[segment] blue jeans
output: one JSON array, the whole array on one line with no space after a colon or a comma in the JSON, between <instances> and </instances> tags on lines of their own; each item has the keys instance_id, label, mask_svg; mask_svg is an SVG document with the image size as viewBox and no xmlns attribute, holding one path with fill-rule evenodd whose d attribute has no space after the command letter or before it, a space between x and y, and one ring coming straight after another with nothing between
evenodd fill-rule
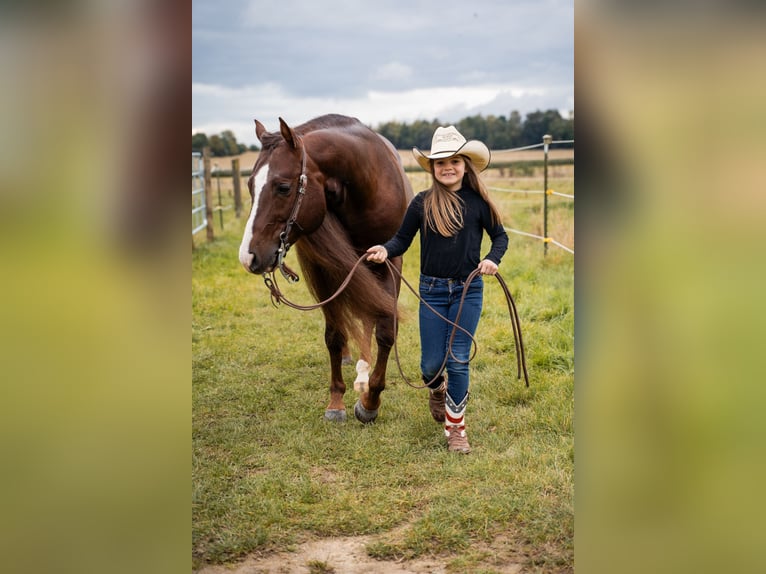
<instances>
[{"instance_id":1,"label":"blue jeans","mask_svg":"<svg viewBox=\"0 0 766 574\"><path fill-rule=\"evenodd\" d=\"M419 308L419 317L421 348L421 369L424 379L428 382L440 373L440 369L447 354L446 368L448 381L447 392L456 404L460 404L467 395L469 386L469 367L468 362L472 347L472 340L462 331L457 328L452 346L452 354L449 353L449 342L453 327L436 314L421 301ZM419 289L420 297L442 315L451 321L455 322L464 288L464 281L457 279L439 278L421 275ZM466 295L458 324L472 335L476 332L483 304L483 279L478 275L470 284Z\"/></svg>"}]
</instances>

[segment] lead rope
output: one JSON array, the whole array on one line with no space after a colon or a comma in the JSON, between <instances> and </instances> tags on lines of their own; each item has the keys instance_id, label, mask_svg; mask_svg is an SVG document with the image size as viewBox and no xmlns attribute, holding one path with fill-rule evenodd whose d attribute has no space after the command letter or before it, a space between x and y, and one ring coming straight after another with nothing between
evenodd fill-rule
<instances>
[{"instance_id":1,"label":"lead rope","mask_svg":"<svg viewBox=\"0 0 766 574\"><path fill-rule=\"evenodd\" d=\"M452 326L448 347L449 352L445 356L442 364L437 371L437 375L430 381L422 385L413 385L407 378L402 369L398 353L397 336L394 341L394 350L400 374L409 386L420 389L426 387L435 382L443 371L450 356L457 362L465 364L471 362L478 351L478 345L474 337L465 329L458 324L462 311L466 295L471 282L481 273L477 268L466 279L454 322L445 317L436 310L420 297L419 293L409 283L398 269L387 259L387 263L391 274L396 273L415 296L433 313ZM500 284L505 295L513 330L517 364L517 379L520 379L523 372L526 387L529 387L529 382L526 364L525 353L518 314L514 300L504 280L500 274L496 272L495 276ZM462 361L455 356L453 350L454 338L458 329L467 335L471 339L473 351L467 361ZM398 333L396 313L394 313L394 325L395 333Z\"/></svg>"},{"instance_id":2,"label":"lead rope","mask_svg":"<svg viewBox=\"0 0 766 574\"><path fill-rule=\"evenodd\" d=\"M462 363L470 363L478 352L478 345L474 337L465 329L458 324L467 292L471 282L481 273L477 268L466 279L457 314L454 322L443 316L420 297L419 293L407 280L391 261L387 259L386 263L395 284L395 274L399 276L401 280L419 300L430 310L439 317L452 326L448 347L449 352L445 357L441 367L437 372L442 372L450 356L456 361ZM324 300L312 305L299 305L288 300L281 292L276 281L276 276L269 273L264 273L264 282L269 289L272 303L276 307L283 302L288 306L297 310L306 311L314 310L323 306L338 297L350 282L358 267L367 257L366 252L356 262L345 279L333 295ZM501 274L497 273L493 276L498 280L505 295L513 330L517 364L517 380L523 374L526 387L529 387L529 382L525 356L525 352L518 313L514 300ZM472 341L472 352L467 361L461 361L455 357L452 348L455 335L458 329L465 333ZM398 351L398 336L394 336L394 350L397 366L403 379L410 387L421 389L434 382L436 378L422 386L412 384L403 372ZM398 291L394 300L394 333L398 335L398 325L396 308L398 297Z\"/></svg>"}]
</instances>

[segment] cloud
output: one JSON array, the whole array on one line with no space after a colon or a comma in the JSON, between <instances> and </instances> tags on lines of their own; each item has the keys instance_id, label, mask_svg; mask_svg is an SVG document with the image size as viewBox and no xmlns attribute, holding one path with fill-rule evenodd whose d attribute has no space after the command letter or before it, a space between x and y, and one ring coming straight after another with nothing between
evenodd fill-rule
<instances>
[{"instance_id":1,"label":"cloud","mask_svg":"<svg viewBox=\"0 0 766 574\"><path fill-rule=\"evenodd\" d=\"M374 81L385 81L398 82L404 80L409 80L413 74L413 70L411 67L399 62L391 62L381 66L374 71L371 77Z\"/></svg>"},{"instance_id":2,"label":"cloud","mask_svg":"<svg viewBox=\"0 0 766 574\"><path fill-rule=\"evenodd\" d=\"M419 29L433 21L431 10L413 10L412 0L390 0L384 3L370 2L358 2L346 0L324 0L320 2L304 0L282 0L266 4L261 0L249 0L242 11L241 22L244 27L253 29L312 30L330 31L358 29L367 33L384 31L393 32L406 32Z\"/></svg>"},{"instance_id":3,"label":"cloud","mask_svg":"<svg viewBox=\"0 0 766 574\"><path fill-rule=\"evenodd\" d=\"M294 125L328 112L352 115L371 126L390 121L410 122L416 119L456 121L467 115L506 115L515 110L522 114L541 109L573 110L573 0L477 0L438 12L428 0L394 0L384 3L357 3L346 0L309 1L290 0L268 3L258 0L231 0L225 12L211 0L195 0L193 7L193 105L192 128L209 134L231 129L242 143L257 143L251 124L255 116L270 129L275 129L279 115Z\"/></svg>"},{"instance_id":4,"label":"cloud","mask_svg":"<svg viewBox=\"0 0 766 574\"><path fill-rule=\"evenodd\" d=\"M553 89L536 86L528 87L503 84L488 84L462 87L448 86L421 88L399 91L382 91L370 90L361 96L321 97L305 97L292 94L276 83L268 83L237 88L195 83L192 87L193 106L194 112L192 133L203 132L209 135L231 129L240 143L257 144L252 121L257 118L270 130L278 129L278 117L283 117L289 124L296 125L324 113L339 113L356 117L366 124L375 127L388 121L411 122L418 119L452 122L468 115L508 115L514 110L524 113L540 109L573 110L573 95L565 89ZM209 110L204 115L200 110Z\"/></svg>"}]
</instances>

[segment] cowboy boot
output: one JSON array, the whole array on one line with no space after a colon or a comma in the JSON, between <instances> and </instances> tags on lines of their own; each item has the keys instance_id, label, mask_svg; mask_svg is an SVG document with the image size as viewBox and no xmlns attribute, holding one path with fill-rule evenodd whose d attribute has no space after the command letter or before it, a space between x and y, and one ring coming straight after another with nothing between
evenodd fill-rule
<instances>
[{"instance_id":1,"label":"cowboy boot","mask_svg":"<svg viewBox=\"0 0 766 574\"><path fill-rule=\"evenodd\" d=\"M445 420L445 393L446 385L444 375L440 375L428 386L429 390L429 408L432 416L436 422L443 423ZM424 383L429 383L429 379L423 376Z\"/></svg>"},{"instance_id":2,"label":"cowboy boot","mask_svg":"<svg viewBox=\"0 0 766 574\"><path fill-rule=\"evenodd\" d=\"M468 393L460 404L456 404L452 399L448 393L446 393L445 402L445 435L447 439L449 451L467 454L471 452L471 448L468 442L465 426L465 410L468 399Z\"/></svg>"}]
</instances>

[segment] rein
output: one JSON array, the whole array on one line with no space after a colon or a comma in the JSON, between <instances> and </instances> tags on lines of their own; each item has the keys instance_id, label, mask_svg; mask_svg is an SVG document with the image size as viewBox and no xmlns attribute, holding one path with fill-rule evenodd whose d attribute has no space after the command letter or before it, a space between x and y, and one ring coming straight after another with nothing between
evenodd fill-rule
<instances>
[{"instance_id":1,"label":"rein","mask_svg":"<svg viewBox=\"0 0 766 574\"><path fill-rule=\"evenodd\" d=\"M419 300L435 314L453 327L448 344L449 354L446 355L438 373L442 372L450 355L456 361L469 364L478 351L478 345L474 337L466 330L458 324L469 285L481 272L476 268L466 279L457 314L454 322L442 315L421 298L417 290L406 280L401 272L387 258L386 262L391 276L395 280L394 274L398 275L402 281ZM283 302L288 306L297 310L306 311L314 310L325 305L339 296L348 285L360 264L366 259L367 255L365 252L356 262L345 279L333 295L324 300L312 305L299 305L288 300L281 292L276 282L276 275L272 280L271 273L264 273L264 282L269 289L272 303L276 307ZM493 276L498 280L505 295L513 330L517 364L517 380L523 374L526 387L529 387L529 382L523 341L517 309L511 293L501 275L497 273ZM452 348L455 335L458 329L470 337L472 342L473 351L467 361L461 361L455 357ZM397 336L395 336L393 345L398 369L405 382L413 388L425 388L437 378L421 386L412 384L407 378L403 371L398 352ZM396 308L397 292L394 304L394 333L398 333ZM289 280L289 276L282 271L283 275ZM290 271L295 277L297 282L297 275Z\"/></svg>"}]
</instances>

